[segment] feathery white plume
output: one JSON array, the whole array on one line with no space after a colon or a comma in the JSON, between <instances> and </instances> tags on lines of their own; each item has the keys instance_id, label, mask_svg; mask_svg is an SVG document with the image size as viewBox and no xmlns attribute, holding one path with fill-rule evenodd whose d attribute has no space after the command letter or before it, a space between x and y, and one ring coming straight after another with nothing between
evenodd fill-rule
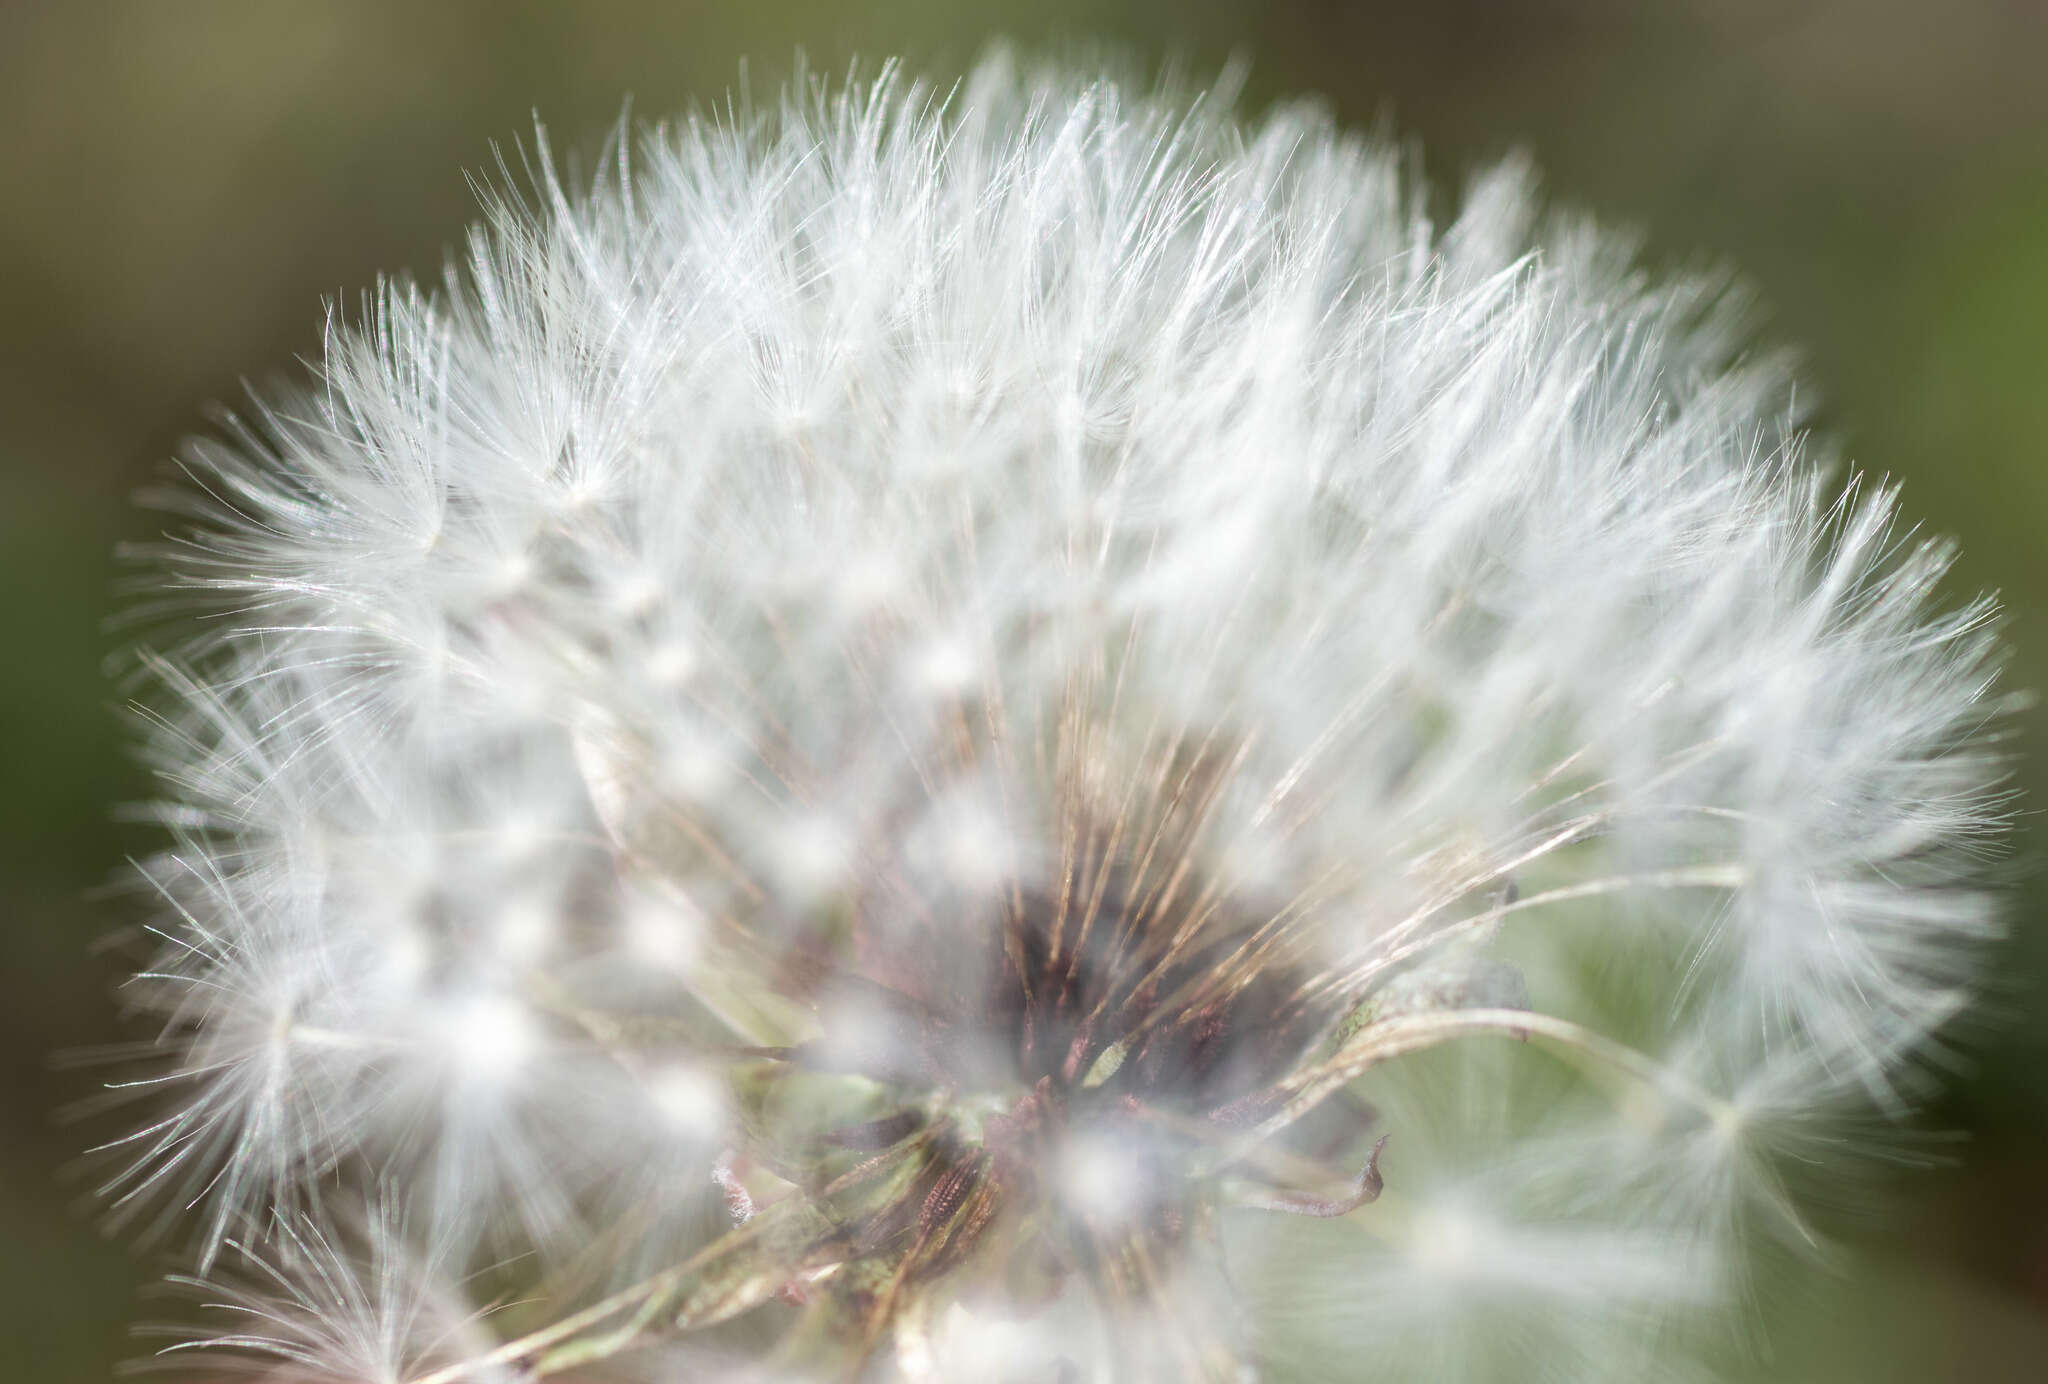
<instances>
[{"instance_id":1,"label":"feathery white plume","mask_svg":"<svg viewBox=\"0 0 2048 1384\"><path fill-rule=\"evenodd\" d=\"M531 203L501 192L439 297L396 283L330 336L315 377L193 453L163 571L216 618L151 664L171 845L150 865L164 951L134 993L163 1016L170 1107L129 1140L113 1194L191 1223L202 1270L231 1242L287 1290L254 1343L280 1379L646 1378L674 1348L754 1378L877 1369L955 1379L1066 1368L1116 1378L1467 1377L1679 1372L1672 1318L1711 1319L1755 1234L1804 1234L1773 1163L1835 1111L1897 1107L1916 1051L1961 1003L1993 916L1975 881L2003 823L1986 605L1932 607L1947 550L1898 531L1888 491L1832 486L1805 457L1779 366L1739 355L1740 324L1712 284L1648 282L1609 238L1539 214L1518 164L1482 176L1442 227L1400 157L1296 109L1240 124L1222 104L1013 69L997 58L946 94L886 76L650 131L586 188L562 183L543 147ZM505 1310L415 1350L411 1263L492 1275ZM368 1197L401 1202L360 1264L317 1227Z\"/></svg>"}]
</instances>

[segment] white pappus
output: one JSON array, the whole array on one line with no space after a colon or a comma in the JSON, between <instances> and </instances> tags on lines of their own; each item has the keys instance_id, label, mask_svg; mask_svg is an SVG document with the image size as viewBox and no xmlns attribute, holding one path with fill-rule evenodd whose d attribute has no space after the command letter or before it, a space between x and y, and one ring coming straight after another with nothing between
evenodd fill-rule
<instances>
[{"instance_id":1,"label":"white pappus","mask_svg":"<svg viewBox=\"0 0 2048 1384\"><path fill-rule=\"evenodd\" d=\"M330 332L313 376L192 449L166 501L187 521L152 557L166 595L209 614L143 658L169 845L145 866L161 951L130 992L161 1024L147 1123L113 1145L116 1213L182 1232L234 1318L170 1353L278 1381L734 1378L1681 1378L1743 1304L1743 1265L1758 1240L1805 1236L1786 1156L1854 1157L1838 1123L1905 1107L1917 1055L1962 1004L1996 913L1980 885L2005 819L1989 604L1934 605L1947 550L1897 529L1889 492L1831 481L1806 455L1781 363L1752 356L1722 287L1646 278L1612 237L1540 210L1519 164L1478 177L1442 226L1404 158L1297 108L1243 121L1222 95L1153 94L992 58L950 91L902 81L798 82L779 100L624 136L600 176L572 187L541 150L530 198L500 192L438 295L395 282Z\"/></svg>"}]
</instances>

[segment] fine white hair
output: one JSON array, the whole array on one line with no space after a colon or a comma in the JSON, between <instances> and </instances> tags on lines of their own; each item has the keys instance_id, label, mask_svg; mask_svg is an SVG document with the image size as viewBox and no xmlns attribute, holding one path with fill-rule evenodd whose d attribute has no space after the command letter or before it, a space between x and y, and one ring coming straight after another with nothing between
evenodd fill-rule
<instances>
[{"instance_id":1,"label":"fine white hair","mask_svg":"<svg viewBox=\"0 0 2048 1384\"><path fill-rule=\"evenodd\" d=\"M1331 1021L1301 1040L1273 1091L1369 1103L1387 1136L1384 1201L1314 1225L1228 1208L1227 1273L1190 1251L1121 1320L1069 1282L1051 1336L1012 1302L906 1298L878 1358L908 1377L1027 1340L1051 1367L1187 1378L1682 1376L1672 1318L1740 1302L1739 1267L1757 1236L1805 1237L1779 1164L1844 1155L1833 1123L1897 1112L1936 1028L1966 1004L1995 911L1981 885L2005 817L1988 603L1936 604L1949 550L1899 527L1888 486L1832 478L1808 455L1784 363L1745 352L1745 323L1724 284L1653 279L1598 230L1542 211L1519 161L1472 181L1440 224L1401 153L1292 107L1246 122L1217 94L1149 93L992 57L948 91L877 78L622 135L598 176L579 184L541 144L526 193L487 193L487 215L439 292L387 283L341 322L305 384L273 392L187 456L159 585L209 615L143 656L169 845L145 865L162 950L132 992L162 1018L161 1066L134 1083L166 1102L125 1140L108 1192L126 1214L191 1229L200 1271L286 1281L217 1351L262 1377L402 1379L492 1332L451 1303L484 1265L525 1265L524 1326L567 1318L719 1244L768 1179L801 1201L803 1177L726 1160L775 1137L754 1075L791 1051L905 1096L950 1135L1023 1118L902 1074L930 1064L848 956L885 955L961 995L966 961L1034 906L1091 918L1184 967L1200 942L1248 986L1284 963L1289 993ZM1086 1146L1114 1176L1059 1212L1110 1235L1109 1222L1155 1214L1129 1182L1167 1165L1120 1123ZM813 1247L702 1317L747 1298L817 1305L854 1277ZM680 1348L770 1362L794 1307L767 1306ZM1069 1063L1075 1096L1138 1080L1135 1038ZM948 1071L992 1071L1009 1033L954 1017ZM667 1346L592 1352L580 1378L647 1379ZM1176 1284L1235 1304L1201 1336ZM477 1345L476 1380L545 1363ZM376 1255L321 1224L376 1223Z\"/></svg>"}]
</instances>

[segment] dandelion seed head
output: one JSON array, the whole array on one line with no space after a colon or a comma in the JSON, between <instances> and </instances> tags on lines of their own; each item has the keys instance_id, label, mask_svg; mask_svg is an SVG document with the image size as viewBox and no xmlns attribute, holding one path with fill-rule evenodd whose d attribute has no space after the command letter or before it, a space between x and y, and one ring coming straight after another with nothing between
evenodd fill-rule
<instances>
[{"instance_id":1,"label":"dandelion seed head","mask_svg":"<svg viewBox=\"0 0 2048 1384\"><path fill-rule=\"evenodd\" d=\"M330 330L316 375L190 451L192 527L159 557L164 580L216 616L146 657L170 845L145 867L161 949L134 994L162 1023L162 1113L125 1140L109 1197L168 1224L190 1206L203 1266L247 1241L284 1318L325 1312L306 1270L356 1305L246 1346L318 1378L636 1377L703 1348L761 1371L974 1379L1028 1336L1040 1372L1137 1379L1316 1378L1316 1350L1355 1377L1679 1377L1680 1322L1738 1320L1750 1242L1808 1235L1787 1164L1834 1161L1917 1094L1921 1056L1969 999L1997 911L1979 883L2005 823L1991 608L1936 600L1949 553L1901 524L1896 498L1811 456L1780 363L1750 354L1738 304L1712 282L1648 280L1603 232L1546 212L1520 162L1478 176L1446 214L1404 156L1295 107L1244 122L1223 98L1136 90L992 58L944 93L885 73L621 137L601 177L571 187L542 143L528 190L500 189L440 293L393 281ZM516 1305L420 1355L347 1287L395 1257L318 1227L373 1194L407 1212L378 1233L422 1263L496 1275Z\"/></svg>"}]
</instances>

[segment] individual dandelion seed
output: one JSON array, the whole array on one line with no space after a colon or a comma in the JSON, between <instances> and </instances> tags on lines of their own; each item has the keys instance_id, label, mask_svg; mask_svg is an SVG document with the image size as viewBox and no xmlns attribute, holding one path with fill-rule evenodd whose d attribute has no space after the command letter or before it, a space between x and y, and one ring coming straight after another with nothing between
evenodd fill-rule
<instances>
[{"instance_id":1,"label":"individual dandelion seed","mask_svg":"<svg viewBox=\"0 0 2048 1384\"><path fill-rule=\"evenodd\" d=\"M1518 164L1479 178L1441 230L1400 158L1297 109L1242 123L1223 94L1151 93L992 59L945 93L884 74L620 138L615 165L572 189L541 151L532 201L500 192L441 296L394 283L330 335L316 376L190 452L161 579L216 618L146 661L171 845L146 866L164 949L132 991L164 1024L153 1114L106 1188L125 1214L190 1224L201 1275L253 1262L281 1292L210 1346L281 1382L376 1367L407 1384L514 1378L1667 1378L1743 1318L1742 1272L1757 1242L1807 1236L1787 1153L1841 1168L1840 1121L1908 1106L1917 1056L1960 1005L1994 914L1978 883L2003 826L1989 606L1933 606L1947 551L1895 532L1891 502L1808 461L1779 365L1743 355L1737 314L1712 284L1647 282L1599 232L1541 217ZM432 1314L391 1264L435 1266ZM333 1220L384 1227L360 1265ZM451 1280L493 1312L450 1316Z\"/></svg>"},{"instance_id":2,"label":"individual dandelion seed","mask_svg":"<svg viewBox=\"0 0 2048 1384\"><path fill-rule=\"evenodd\" d=\"M195 1358L221 1377L254 1377L318 1384L399 1384L445 1361L459 1360L484 1348L480 1318L447 1283L447 1266L415 1258L403 1213L373 1193L360 1223L341 1233L299 1218L281 1217L263 1231L223 1241L233 1265L212 1281L174 1275L172 1285L200 1296L235 1325L226 1336L188 1326L163 1328L164 1333L189 1338L162 1352L167 1359ZM504 1384L509 1372L484 1370L472 1377Z\"/></svg>"}]
</instances>

